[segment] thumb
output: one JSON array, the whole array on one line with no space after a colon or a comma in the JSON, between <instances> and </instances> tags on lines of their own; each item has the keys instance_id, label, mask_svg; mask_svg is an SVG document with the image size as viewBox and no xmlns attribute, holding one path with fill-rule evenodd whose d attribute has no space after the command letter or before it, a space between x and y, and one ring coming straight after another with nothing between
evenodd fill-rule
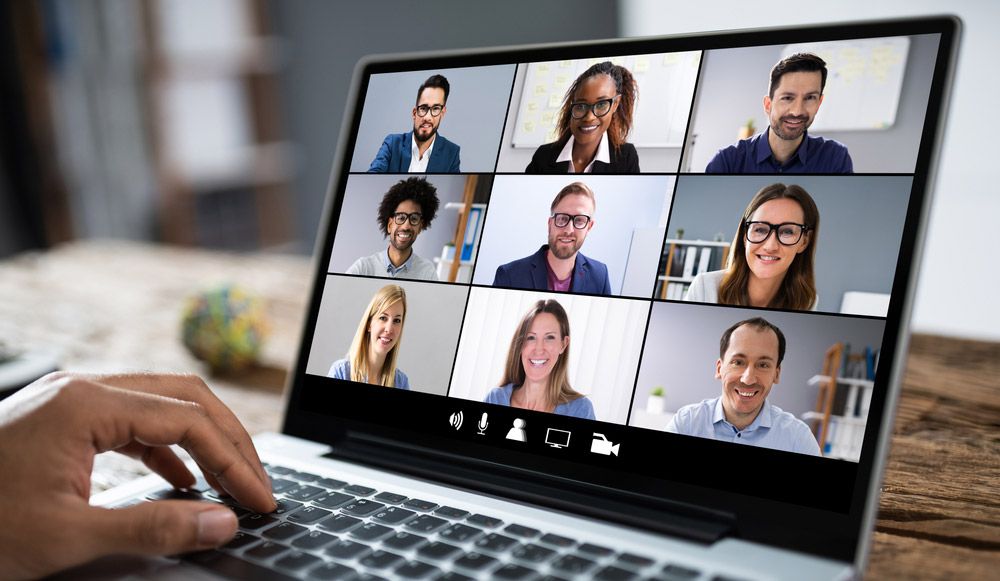
<instances>
[{"instance_id":1,"label":"thumb","mask_svg":"<svg viewBox=\"0 0 1000 581\"><path fill-rule=\"evenodd\" d=\"M237 518L230 508L215 503L192 501L165 500L144 503L121 509L94 508L93 522L97 531L94 557L113 554L169 555L216 547L231 539L237 531Z\"/></svg>"}]
</instances>

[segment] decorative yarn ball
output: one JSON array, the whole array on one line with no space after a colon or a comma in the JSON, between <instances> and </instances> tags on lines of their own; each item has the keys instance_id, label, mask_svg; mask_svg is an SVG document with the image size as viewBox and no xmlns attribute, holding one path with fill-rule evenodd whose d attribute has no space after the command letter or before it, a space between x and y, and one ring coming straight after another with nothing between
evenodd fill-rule
<instances>
[{"instance_id":1,"label":"decorative yarn ball","mask_svg":"<svg viewBox=\"0 0 1000 581\"><path fill-rule=\"evenodd\" d=\"M255 362L267 334L267 325L263 304L259 298L236 286L229 285L199 293L189 298L184 308L182 323L182 342L194 356L206 362L214 372L237 371Z\"/></svg>"}]
</instances>

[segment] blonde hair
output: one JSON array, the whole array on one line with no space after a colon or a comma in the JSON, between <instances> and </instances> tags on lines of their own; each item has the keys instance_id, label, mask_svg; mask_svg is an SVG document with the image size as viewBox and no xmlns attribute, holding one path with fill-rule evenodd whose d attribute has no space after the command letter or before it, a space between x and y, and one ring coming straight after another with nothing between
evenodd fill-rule
<instances>
[{"instance_id":1,"label":"blonde hair","mask_svg":"<svg viewBox=\"0 0 1000 581\"><path fill-rule=\"evenodd\" d=\"M567 312L556 300L538 300L521 320L513 337L509 348L503 377L499 386L511 384L514 390L524 385L526 376L521 359L521 352L527 335L532 323L537 316L543 313L549 313L555 317L559 325L561 338L570 336ZM585 396L571 388L568 378L568 347L558 359L549 376L547 390L547 398L551 404L556 405L568 403Z\"/></svg>"},{"instance_id":2,"label":"blonde hair","mask_svg":"<svg viewBox=\"0 0 1000 581\"><path fill-rule=\"evenodd\" d=\"M402 287L393 284L382 287L372 298L364 314L361 318L348 355L351 369L351 381L366 383L369 377L368 365L370 348L370 325L373 318L383 312L396 303L401 303L403 308L403 321L405 325L405 316L407 308L405 291ZM403 326L402 323L395 344L388 354L378 377L374 378L376 384L388 387L395 387L395 377L398 354L402 338Z\"/></svg>"}]
</instances>

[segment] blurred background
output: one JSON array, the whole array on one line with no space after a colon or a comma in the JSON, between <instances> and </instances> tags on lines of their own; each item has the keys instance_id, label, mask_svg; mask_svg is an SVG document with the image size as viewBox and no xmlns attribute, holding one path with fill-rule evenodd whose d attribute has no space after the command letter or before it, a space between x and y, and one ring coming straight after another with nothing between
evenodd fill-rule
<instances>
[{"instance_id":1,"label":"blurred background","mask_svg":"<svg viewBox=\"0 0 1000 581\"><path fill-rule=\"evenodd\" d=\"M504 3L468 2L464 0L335 2L310 0L26 0L0 4L0 258L76 240L113 238L209 249L310 255L314 245L354 64L366 54L478 47L866 19L938 13L938 3L927 0L868 2L853 0L777 14L764 10L748 11L736 0L687 4L640 0L510 0ZM985 125L1000 84L988 59L1000 46L991 28L1000 18L997 3L956 0L948 8L964 19L964 36L915 315L915 330L1000 340L993 294L1000 277L982 258L995 242L987 237L1000 204L987 175Z\"/></svg>"}]
</instances>

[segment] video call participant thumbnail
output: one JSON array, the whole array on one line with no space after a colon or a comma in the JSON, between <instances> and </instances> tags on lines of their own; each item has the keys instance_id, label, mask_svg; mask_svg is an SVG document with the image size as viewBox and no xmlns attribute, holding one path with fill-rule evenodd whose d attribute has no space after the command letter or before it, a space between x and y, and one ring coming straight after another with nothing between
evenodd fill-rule
<instances>
[{"instance_id":1,"label":"video call participant thumbnail","mask_svg":"<svg viewBox=\"0 0 1000 581\"><path fill-rule=\"evenodd\" d=\"M707 165L705 173L822 173L853 174L853 164L846 146L836 141L808 135L807 130L813 122L821 104L828 73L825 61L812 53L796 53L778 62L771 70L768 96L763 97L763 106L770 125L765 131L720 150Z\"/></svg>"},{"instance_id":2,"label":"video call participant thumbnail","mask_svg":"<svg viewBox=\"0 0 1000 581\"><path fill-rule=\"evenodd\" d=\"M436 74L428 78L418 89L416 104L412 111L413 131L404 133L387 135L368 170L369 173L460 173L460 146L451 142L437 132L447 112L446 104L450 91L450 84L444 76Z\"/></svg>"},{"instance_id":3,"label":"video call participant thumbnail","mask_svg":"<svg viewBox=\"0 0 1000 581\"><path fill-rule=\"evenodd\" d=\"M692 282L683 300L731 305L808 310L815 310L818 302L814 272L814 265L820 218L817 206L811 196L801 186L776 183L764 187L755 195L745 210L730 248L727 269L698 274Z\"/></svg>"},{"instance_id":4,"label":"video call participant thumbnail","mask_svg":"<svg viewBox=\"0 0 1000 581\"><path fill-rule=\"evenodd\" d=\"M492 286L501 287L610 295L611 291L607 267L604 263L584 256L580 251L588 234L595 224L596 199L593 191L583 182L574 182L561 189L552 201L548 223L548 244L544 245L533 255L499 266Z\"/></svg>"},{"instance_id":5,"label":"video call participant thumbnail","mask_svg":"<svg viewBox=\"0 0 1000 581\"><path fill-rule=\"evenodd\" d=\"M637 84L629 69L607 61L591 66L578 77L567 91L560 112L557 127L559 139L555 142L542 145L535 152L525 172L531 174L589 173L608 174L639 173L639 160L635 147L625 141L632 127L633 115L638 95Z\"/></svg>"},{"instance_id":6,"label":"video call participant thumbnail","mask_svg":"<svg viewBox=\"0 0 1000 581\"><path fill-rule=\"evenodd\" d=\"M780 329L763 318L757 317L736 323L724 332L720 341L720 356L716 363L715 378L721 381L722 396L681 407L667 424L666 431L680 434L812 455L820 455L818 443L808 426L793 415L768 402L767 398L774 384L779 383L781 366L785 353L786 341Z\"/></svg>"},{"instance_id":7,"label":"video call participant thumbnail","mask_svg":"<svg viewBox=\"0 0 1000 581\"><path fill-rule=\"evenodd\" d=\"M559 302L550 299L538 301L523 317L511 341L500 386L491 390L483 402L586 419L596 419L593 406L589 399L571 387L568 379L570 332L568 315Z\"/></svg>"},{"instance_id":8,"label":"video call participant thumbnail","mask_svg":"<svg viewBox=\"0 0 1000 581\"><path fill-rule=\"evenodd\" d=\"M334 362L327 375L333 378L409 390L409 383L406 374L396 367L398 358L407 306L405 290L398 285L388 285L383 287L373 296L360 320L347 357Z\"/></svg>"},{"instance_id":9,"label":"video call participant thumbnail","mask_svg":"<svg viewBox=\"0 0 1000 581\"><path fill-rule=\"evenodd\" d=\"M420 233L425 229L429 229L440 204L435 187L424 178L411 177L398 182L389 189L383 197L378 209L377 221L382 232L389 242L387 249L356 260L347 270L347 274L438 281L434 263L415 254L412 247Z\"/></svg>"}]
</instances>

